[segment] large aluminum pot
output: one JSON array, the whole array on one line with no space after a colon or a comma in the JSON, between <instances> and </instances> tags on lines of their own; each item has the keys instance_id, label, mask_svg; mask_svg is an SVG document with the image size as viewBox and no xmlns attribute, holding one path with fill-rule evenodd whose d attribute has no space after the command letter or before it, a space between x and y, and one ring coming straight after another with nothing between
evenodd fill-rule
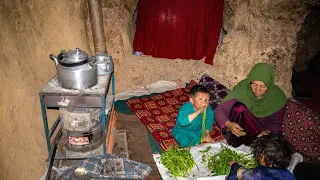
<instances>
[{"instance_id":1,"label":"large aluminum pot","mask_svg":"<svg viewBox=\"0 0 320 180\"><path fill-rule=\"evenodd\" d=\"M74 51L63 51L57 56L51 54L50 57L55 63L56 65L58 82L61 87L69 89L75 89L80 90L88 88L93 86L97 84L97 67L95 63L92 59L88 58L88 54L78 48Z\"/></svg>"}]
</instances>

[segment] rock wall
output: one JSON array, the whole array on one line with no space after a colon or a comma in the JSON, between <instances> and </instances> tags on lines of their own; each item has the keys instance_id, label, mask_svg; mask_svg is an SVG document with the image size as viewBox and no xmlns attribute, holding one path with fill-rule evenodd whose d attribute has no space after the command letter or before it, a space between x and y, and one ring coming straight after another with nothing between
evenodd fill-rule
<instances>
[{"instance_id":1,"label":"rock wall","mask_svg":"<svg viewBox=\"0 0 320 180\"><path fill-rule=\"evenodd\" d=\"M133 13L135 8L132 1L130 5L127 1L108 0L103 0L104 4L104 14L108 48L109 52L115 59L116 92L120 92L139 87L160 80L187 82L192 79L197 80L204 74L208 74L227 86L231 88L246 76L251 67L258 62L266 62L271 64L275 67L276 77L276 83L283 89L287 96L291 96L291 74L295 59L295 54L297 45L296 38L304 19L309 12L313 4L306 4L307 0L303 2L296 0L267 1L255 0L225 0L224 22L223 26L228 32L216 53L213 65L205 65L203 61L175 59L175 60L148 57L140 57L132 55L132 44L133 34L131 30L134 29Z\"/></svg>"},{"instance_id":2,"label":"rock wall","mask_svg":"<svg viewBox=\"0 0 320 180\"><path fill-rule=\"evenodd\" d=\"M63 49L74 49L78 47L86 51L91 55L93 51L91 32L85 0L62 0L50 1L36 0L32 1L6 0L0 2L0 20L2 27L0 34L0 81L1 85L0 104L0 125L1 129L0 134L0 179L39 179L44 171L47 154L39 102L39 91L56 72L54 63L47 56L52 53L56 54ZM132 52L132 44L135 26L135 10L137 1L102 0L108 52L114 57L115 66L116 92L122 92L161 80L181 82L187 82L192 79L198 80L205 72L230 88L244 78L255 62L267 62L274 65L277 77L276 81L289 97L291 93L291 72L295 59L295 53L297 45L296 38L304 19L311 9L318 1L281 0L277 1L245 0L226 0L224 27L228 32L217 52L214 59L214 65L203 64L203 60L171 60L158 58L134 56ZM56 117L56 111L49 113L49 125Z\"/></svg>"},{"instance_id":3,"label":"rock wall","mask_svg":"<svg viewBox=\"0 0 320 180\"><path fill-rule=\"evenodd\" d=\"M0 179L7 180L25 180L40 179L46 166L47 151L40 108L39 97L39 90L53 77L56 72L54 63L49 58L49 53L57 54L63 49L75 49L77 46L84 50L90 50L87 41L83 9L85 5L85 1L63 0L48 1L38 0L30 1L10 0L0 1L0 20L1 24L0 39L0 82L1 86L0 101L0 170ZM49 112L48 116L50 126L56 117L54 112Z\"/></svg>"}]
</instances>

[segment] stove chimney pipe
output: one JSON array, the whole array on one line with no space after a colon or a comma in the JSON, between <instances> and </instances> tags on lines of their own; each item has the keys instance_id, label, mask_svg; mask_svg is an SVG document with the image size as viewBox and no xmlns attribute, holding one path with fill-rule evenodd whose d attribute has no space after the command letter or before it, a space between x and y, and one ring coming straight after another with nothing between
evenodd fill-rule
<instances>
[{"instance_id":1,"label":"stove chimney pipe","mask_svg":"<svg viewBox=\"0 0 320 180\"><path fill-rule=\"evenodd\" d=\"M100 52L107 53L106 40L104 32L103 19L102 15L102 11L101 0L88 0L90 16L91 21L91 25L93 37L95 52Z\"/></svg>"}]
</instances>

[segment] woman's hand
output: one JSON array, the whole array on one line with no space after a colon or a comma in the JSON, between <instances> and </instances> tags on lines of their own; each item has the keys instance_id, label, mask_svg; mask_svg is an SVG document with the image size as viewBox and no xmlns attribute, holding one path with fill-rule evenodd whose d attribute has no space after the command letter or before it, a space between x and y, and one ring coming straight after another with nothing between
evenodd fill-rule
<instances>
[{"instance_id":1,"label":"woman's hand","mask_svg":"<svg viewBox=\"0 0 320 180\"><path fill-rule=\"evenodd\" d=\"M270 134L272 132L269 130L265 130L261 132L257 137L262 137L262 136Z\"/></svg>"},{"instance_id":2,"label":"woman's hand","mask_svg":"<svg viewBox=\"0 0 320 180\"><path fill-rule=\"evenodd\" d=\"M243 132L243 128L240 128L242 127L238 124L233 122L232 123L229 119L225 124L232 133L233 134L237 136L238 137L244 136L246 134L244 133Z\"/></svg>"}]
</instances>

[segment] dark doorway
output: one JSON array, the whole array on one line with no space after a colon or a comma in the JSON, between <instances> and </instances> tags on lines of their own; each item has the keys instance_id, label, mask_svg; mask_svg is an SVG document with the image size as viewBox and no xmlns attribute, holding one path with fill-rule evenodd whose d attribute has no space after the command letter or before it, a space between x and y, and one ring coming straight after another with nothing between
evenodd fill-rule
<instances>
[{"instance_id":1,"label":"dark doorway","mask_svg":"<svg viewBox=\"0 0 320 180\"><path fill-rule=\"evenodd\" d=\"M310 61L306 63L306 69L297 73L294 69L293 71L292 86L293 90L293 94L292 94L294 98L308 107L320 113L320 51L318 51L318 52Z\"/></svg>"},{"instance_id":2,"label":"dark doorway","mask_svg":"<svg viewBox=\"0 0 320 180\"><path fill-rule=\"evenodd\" d=\"M297 46L295 62L293 70L292 79L292 96L297 100L304 104L308 107L320 113L320 96L319 92L320 88L320 46L320 7L314 7L310 12L305 19L301 28L297 36Z\"/></svg>"}]
</instances>

